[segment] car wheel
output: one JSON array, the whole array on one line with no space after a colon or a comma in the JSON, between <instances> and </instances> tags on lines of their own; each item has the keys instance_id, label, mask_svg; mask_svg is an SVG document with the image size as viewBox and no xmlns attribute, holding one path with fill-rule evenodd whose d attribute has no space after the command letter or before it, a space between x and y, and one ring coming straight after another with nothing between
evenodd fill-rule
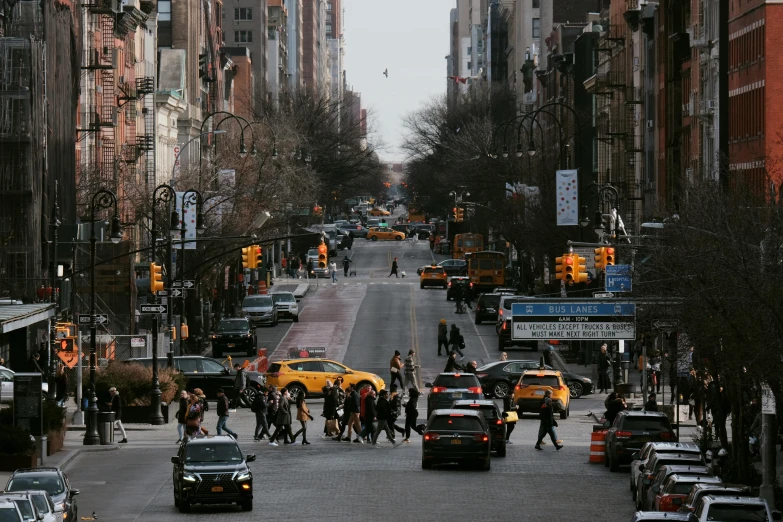
<instances>
[{"instance_id":1,"label":"car wheel","mask_svg":"<svg viewBox=\"0 0 783 522\"><path fill-rule=\"evenodd\" d=\"M496 453L498 457L505 457L506 455L506 444L504 440L498 448Z\"/></svg>"},{"instance_id":2,"label":"car wheel","mask_svg":"<svg viewBox=\"0 0 783 522\"><path fill-rule=\"evenodd\" d=\"M298 323L299 321L299 316L297 315L293 317L293 321L294 323Z\"/></svg>"},{"instance_id":3,"label":"car wheel","mask_svg":"<svg viewBox=\"0 0 783 522\"><path fill-rule=\"evenodd\" d=\"M583 393L583 388L582 384L576 381L570 381L568 385L571 398L576 399L580 398Z\"/></svg>"},{"instance_id":4,"label":"car wheel","mask_svg":"<svg viewBox=\"0 0 783 522\"><path fill-rule=\"evenodd\" d=\"M474 321L476 325L478 325L482 323L482 321L477 314Z\"/></svg>"},{"instance_id":5,"label":"car wheel","mask_svg":"<svg viewBox=\"0 0 783 522\"><path fill-rule=\"evenodd\" d=\"M190 505L189 501L181 500L179 506L179 511L182 513L188 513L190 510Z\"/></svg>"},{"instance_id":6,"label":"car wheel","mask_svg":"<svg viewBox=\"0 0 783 522\"><path fill-rule=\"evenodd\" d=\"M569 412L570 406L568 407L567 408L560 412L560 419L563 420L567 419L569 415Z\"/></svg>"},{"instance_id":7,"label":"car wheel","mask_svg":"<svg viewBox=\"0 0 783 522\"><path fill-rule=\"evenodd\" d=\"M423 283L420 283L420 289L424 289L424 287L425 287Z\"/></svg>"},{"instance_id":8,"label":"car wheel","mask_svg":"<svg viewBox=\"0 0 783 522\"><path fill-rule=\"evenodd\" d=\"M493 396L499 399L506 397L510 392L510 386L507 382L503 381L497 381L492 388Z\"/></svg>"},{"instance_id":9,"label":"car wheel","mask_svg":"<svg viewBox=\"0 0 783 522\"><path fill-rule=\"evenodd\" d=\"M256 398L258 392L255 388L250 387L246 388L241 401L242 405L248 408L252 405Z\"/></svg>"},{"instance_id":10,"label":"car wheel","mask_svg":"<svg viewBox=\"0 0 783 522\"><path fill-rule=\"evenodd\" d=\"M244 500L241 504L241 507L243 511L252 511L253 507L253 503L252 499L246 499L248 500Z\"/></svg>"},{"instance_id":11,"label":"car wheel","mask_svg":"<svg viewBox=\"0 0 783 522\"><path fill-rule=\"evenodd\" d=\"M609 468L611 472L616 472L619 470L619 466L615 458L611 458L611 453L610 455Z\"/></svg>"},{"instance_id":12,"label":"car wheel","mask_svg":"<svg viewBox=\"0 0 783 522\"><path fill-rule=\"evenodd\" d=\"M377 236L371 236L370 240L371 239L373 241L377 241L378 237L377 239Z\"/></svg>"},{"instance_id":13,"label":"car wheel","mask_svg":"<svg viewBox=\"0 0 783 522\"><path fill-rule=\"evenodd\" d=\"M491 468L491 460L488 456L485 460L484 458L483 464L481 468L484 471L489 471Z\"/></svg>"},{"instance_id":14,"label":"car wheel","mask_svg":"<svg viewBox=\"0 0 783 522\"><path fill-rule=\"evenodd\" d=\"M395 241L401 241L401 237L399 236L395 236Z\"/></svg>"},{"instance_id":15,"label":"car wheel","mask_svg":"<svg viewBox=\"0 0 783 522\"><path fill-rule=\"evenodd\" d=\"M422 469L427 469L425 470L431 469L433 464L431 460L423 459L422 457L421 465Z\"/></svg>"},{"instance_id":16,"label":"car wheel","mask_svg":"<svg viewBox=\"0 0 783 522\"><path fill-rule=\"evenodd\" d=\"M307 392L303 386L296 384L292 384L287 387L292 401L295 402L298 397L302 392Z\"/></svg>"}]
</instances>

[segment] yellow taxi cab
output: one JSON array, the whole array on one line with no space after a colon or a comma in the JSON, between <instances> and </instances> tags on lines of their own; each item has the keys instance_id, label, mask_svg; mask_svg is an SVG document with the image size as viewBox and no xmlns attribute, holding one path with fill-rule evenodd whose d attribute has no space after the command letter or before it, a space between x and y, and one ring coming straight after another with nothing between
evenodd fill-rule
<instances>
[{"instance_id":1,"label":"yellow taxi cab","mask_svg":"<svg viewBox=\"0 0 783 522\"><path fill-rule=\"evenodd\" d=\"M379 208L372 208L372 209L368 211L368 215L373 216L389 216L390 212L387 211Z\"/></svg>"},{"instance_id":2,"label":"yellow taxi cab","mask_svg":"<svg viewBox=\"0 0 783 522\"><path fill-rule=\"evenodd\" d=\"M405 234L396 230L385 227L370 227L365 238L372 241L383 240L392 240L401 241L405 239Z\"/></svg>"},{"instance_id":3,"label":"yellow taxi cab","mask_svg":"<svg viewBox=\"0 0 783 522\"><path fill-rule=\"evenodd\" d=\"M422 289L426 286L440 286L445 289L447 286L447 281L448 277L444 267L436 265L428 266L423 269L420 276L420 287Z\"/></svg>"},{"instance_id":4,"label":"yellow taxi cab","mask_svg":"<svg viewBox=\"0 0 783 522\"><path fill-rule=\"evenodd\" d=\"M369 383L377 392L385 387L385 381L376 374L354 370L334 361L323 359L304 358L271 362L265 375L267 386L272 385L276 386L278 390L287 389L294 400L304 389L308 397L322 396L322 390L329 379L333 384L338 377L342 377L344 382L343 388L352 383L356 385L359 389Z\"/></svg>"},{"instance_id":5,"label":"yellow taxi cab","mask_svg":"<svg viewBox=\"0 0 783 522\"><path fill-rule=\"evenodd\" d=\"M521 376L514 390L513 397L514 403L519 407L518 413L528 412L533 413L539 413L541 401L544 397L546 390L551 390L552 394L551 398L554 412L560 412L560 419L566 419L570 412L570 391L563 378L561 372L553 370L537 369L525 371Z\"/></svg>"}]
</instances>

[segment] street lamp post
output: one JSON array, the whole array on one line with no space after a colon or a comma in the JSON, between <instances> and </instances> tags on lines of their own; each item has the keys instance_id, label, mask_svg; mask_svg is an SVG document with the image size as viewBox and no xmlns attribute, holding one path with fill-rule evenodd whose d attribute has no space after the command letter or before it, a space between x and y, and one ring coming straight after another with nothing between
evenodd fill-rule
<instances>
[{"instance_id":1,"label":"street lamp post","mask_svg":"<svg viewBox=\"0 0 783 522\"><path fill-rule=\"evenodd\" d=\"M93 195L90 208L91 220L90 251L90 285L91 289L90 296L90 355L89 359L90 381L90 397L87 412L87 421L86 430L83 442L84 445L96 445L100 443L97 427L97 419L98 411L95 384L97 361L96 341L97 331L95 319L96 315L95 304L95 283L96 249L97 237L95 231L95 209L106 209L114 207L114 216L111 222L110 238L112 243L116 244L120 242L122 237L118 215L118 203L116 195L108 189L101 189Z\"/></svg>"},{"instance_id":2,"label":"street lamp post","mask_svg":"<svg viewBox=\"0 0 783 522\"><path fill-rule=\"evenodd\" d=\"M185 211L186 207L195 204L197 214L196 218L195 229L197 234L204 232L206 228L204 224L203 212L203 201L201 193L197 190L193 189L189 189L183 195L181 209L181 231L180 274L179 278L182 283L180 290L182 292L180 304L180 333L179 337L181 347L184 340L182 333L185 315L185 297L186 289L184 284L185 264L186 237L187 223L185 216Z\"/></svg>"},{"instance_id":3,"label":"street lamp post","mask_svg":"<svg viewBox=\"0 0 783 522\"><path fill-rule=\"evenodd\" d=\"M57 295L56 291L57 265L58 230L59 226L57 198L58 194L58 183L55 179L54 201L51 219L52 235L52 244L51 285L50 301L55 307L55 312L57 309ZM48 353L48 385L47 400L52 401L56 401L55 364L55 350L56 334L55 325L57 318L56 313L52 320L51 335L51 340Z\"/></svg>"}]
</instances>

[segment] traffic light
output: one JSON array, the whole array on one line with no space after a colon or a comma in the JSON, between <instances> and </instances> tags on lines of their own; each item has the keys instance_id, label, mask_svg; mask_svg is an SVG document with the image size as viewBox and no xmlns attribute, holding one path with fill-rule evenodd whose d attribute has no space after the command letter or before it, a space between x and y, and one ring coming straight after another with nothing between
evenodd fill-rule
<instances>
[{"instance_id":1,"label":"traffic light","mask_svg":"<svg viewBox=\"0 0 783 522\"><path fill-rule=\"evenodd\" d=\"M611 265L615 265L615 251L613 247L606 247L604 259L604 267Z\"/></svg>"},{"instance_id":2,"label":"traffic light","mask_svg":"<svg viewBox=\"0 0 783 522\"><path fill-rule=\"evenodd\" d=\"M563 280L569 284L573 284L575 271L575 260L576 256L573 254L567 253L560 257L556 257L556 279Z\"/></svg>"},{"instance_id":3,"label":"traffic light","mask_svg":"<svg viewBox=\"0 0 783 522\"><path fill-rule=\"evenodd\" d=\"M464 219L464 209L462 208L457 208L456 221L458 222L462 222Z\"/></svg>"},{"instance_id":4,"label":"traffic light","mask_svg":"<svg viewBox=\"0 0 783 522\"><path fill-rule=\"evenodd\" d=\"M580 257L578 255L574 255L575 264L574 279L574 283L584 283L588 281L589 275L587 272L586 262L586 258Z\"/></svg>"},{"instance_id":5,"label":"traffic light","mask_svg":"<svg viewBox=\"0 0 783 522\"><path fill-rule=\"evenodd\" d=\"M328 249L326 245L322 242L318 248L318 268L326 268L328 263Z\"/></svg>"},{"instance_id":6,"label":"traffic light","mask_svg":"<svg viewBox=\"0 0 783 522\"><path fill-rule=\"evenodd\" d=\"M164 284L162 280L162 266L158 265L155 263L150 263L150 289L153 294L159 291L164 290Z\"/></svg>"},{"instance_id":7,"label":"traffic light","mask_svg":"<svg viewBox=\"0 0 783 522\"><path fill-rule=\"evenodd\" d=\"M254 253L254 267L256 268L263 267L263 252L262 247L258 245L254 245L252 248Z\"/></svg>"},{"instance_id":8,"label":"traffic light","mask_svg":"<svg viewBox=\"0 0 783 522\"><path fill-rule=\"evenodd\" d=\"M605 261L606 247L603 247L594 249L595 257L595 267L598 272L602 271L605 266Z\"/></svg>"},{"instance_id":9,"label":"traffic light","mask_svg":"<svg viewBox=\"0 0 783 522\"><path fill-rule=\"evenodd\" d=\"M454 207L453 209L453 213L455 221L456 222L458 218L458 211L457 207Z\"/></svg>"},{"instance_id":10,"label":"traffic light","mask_svg":"<svg viewBox=\"0 0 783 522\"><path fill-rule=\"evenodd\" d=\"M61 352L73 352L75 348L74 338L70 337L67 338L57 339L56 344L56 349Z\"/></svg>"},{"instance_id":11,"label":"traffic light","mask_svg":"<svg viewBox=\"0 0 783 522\"><path fill-rule=\"evenodd\" d=\"M255 257L253 254L253 246L242 248L242 261L243 269L251 269L256 267L254 265Z\"/></svg>"}]
</instances>

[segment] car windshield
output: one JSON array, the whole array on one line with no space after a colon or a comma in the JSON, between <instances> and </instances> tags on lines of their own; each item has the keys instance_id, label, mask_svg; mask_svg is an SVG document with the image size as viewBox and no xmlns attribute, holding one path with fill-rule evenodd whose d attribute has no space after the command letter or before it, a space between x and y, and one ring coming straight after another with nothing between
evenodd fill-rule
<instances>
[{"instance_id":1,"label":"car windshield","mask_svg":"<svg viewBox=\"0 0 783 522\"><path fill-rule=\"evenodd\" d=\"M9 507L0 507L0 522L18 522L20 521L18 513L16 509Z\"/></svg>"},{"instance_id":2,"label":"car windshield","mask_svg":"<svg viewBox=\"0 0 783 522\"><path fill-rule=\"evenodd\" d=\"M42 490L47 492L52 496L56 496L61 494L66 490L63 482L57 474L53 473L25 473L17 476L13 477L6 488L8 492L31 490Z\"/></svg>"},{"instance_id":3,"label":"car windshield","mask_svg":"<svg viewBox=\"0 0 783 522\"><path fill-rule=\"evenodd\" d=\"M485 296L480 296L478 304L484 307L491 307L496 308L499 304L500 300L500 296L498 295L491 296L490 294Z\"/></svg>"},{"instance_id":4,"label":"car windshield","mask_svg":"<svg viewBox=\"0 0 783 522\"><path fill-rule=\"evenodd\" d=\"M432 419L431 423L428 429L438 431L449 431L453 430L460 431L483 431L483 428L478 418L471 416L439 416Z\"/></svg>"},{"instance_id":5,"label":"car windshield","mask_svg":"<svg viewBox=\"0 0 783 522\"><path fill-rule=\"evenodd\" d=\"M623 421L622 426L623 430L636 431L669 431L671 428L668 419L665 417L652 416L648 417L627 416Z\"/></svg>"},{"instance_id":6,"label":"car windshield","mask_svg":"<svg viewBox=\"0 0 783 522\"><path fill-rule=\"evenodd\" d=\"M433 387L462 388L478 387L480 384L476 376L472 374L456 374L454 375L439 375L433 384Z\"/></svg>"},{"instance_id":7,"label":"car windshield","mask_svg":"<svg viewBox=\"0 0 783 522\"><path fill-rule=\"evenodd\" d=\"M273 294L272 296L273 300L275 303L282 302L295 302L296 300L293 294Z\"/></svg>"},{"instance_id":8,"label":"car windshield","mask_svg":"<svg viewBox=\"0 0 783 522\"><path fill-rule=\"evenodd\" d=\"M710 506L706 520L712 521L729 522L767 522L768 520L765 506L761 504L730 504L718 503Z\"/></svg>"},{"instance_id":9,"label":"car windshield","mask_svg":"<svg viewBox=\"0 0 783 522\"><path fill-rule=\"evenodd\" d=\"M557 376L550 375L526 374L522 376L522 381L524 384L531 385L546 386L550 387L555 388L559 386L559 381Z\"/></svg>"},{"instance_id":10,"label":"car windshield","mask_svg":"<svg viewBox=\"0 0 783 522\"><path fill-rule=\"evenodd\" d=\"M477 410L481 412L484 416L487 421L495 421L498 417L495 408L491 406L480 405L480 406L461 405L456 408L460 409L473 410Z\"/></svg>"},{"instance_id":11,"label":"car windshield","mask_svg":"<svg viewBox=\"0 0 783 522\"><path fill-rule=\"evenodd\" d=\"M247 329L248 325L247 321L243 320L222 320L218 326L218 331L237 330Z\"/></svg>"},{"instance_id":12,"label":"car windshield","mask_svg":"<svg viewBox=\"0 0 783 522\"><path fill-rule=\"evenodd\" d=\"M424 273L442 273L444 269L441 267L427 267L424 269Z\"/></svg>"},{"instance_id":13,"label":"car windshield","mask_svg":"<svg viewBox=\"0 0 783 522\"><path fill-rule=\"evenodd\" d=\"M271 296L249 296L244 299L242 307L247 308L273 307L273 300Z\"/></svg>"},{"instance_id":14,"label":"car windshield","mask_svg":"<svg viewBox=\"0 0 783 522\"><path fill-rule=\"evenodd\" d=\"M241 453L236 444L226 444L216 443L214 444L198 444L187 447L185 461L189 463L231 462L238 462L242 461Z\"/></svg>"},{"instance_id":15,"label":"car windshield","mask_svg":"<svg viewBox=\"0 0 783 522\"><path fill-rule=\"evenodd\" d=\"M31 519L35 518L33 514L33 509L30 503L27 499L15 499L14 502L24 518Z\"/></svg>"},{"instance_id":16,"label":"car windshield","mask_svg":"<svg viewBox=\"0 0 783 522\"><path fill-rule=\"evenodd\" d=\"M37 509L42 513L48 513L50 510L48 503L43 495L32 495L31 497Z\"/></svg>"}]
</instances>

